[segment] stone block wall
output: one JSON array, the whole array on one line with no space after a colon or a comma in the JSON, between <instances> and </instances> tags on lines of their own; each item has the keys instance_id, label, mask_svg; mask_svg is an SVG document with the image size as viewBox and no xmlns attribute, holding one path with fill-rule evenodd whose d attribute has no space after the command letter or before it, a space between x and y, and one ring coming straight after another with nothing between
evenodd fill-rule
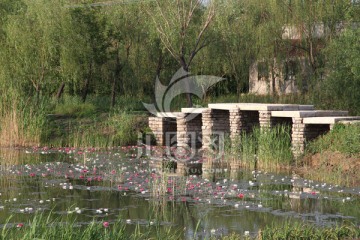
<instances>
[{"instance_id":1,"label":"stone block wall","mask_svg":"<svg viewBox=\"0 0 360 240\"><path fill-rule=\"evenodd\" d=\"M292 121L293 121L292 130L292 150L294 157L297 157L304 153L305 147L307 142L323 134L324 134L330 130L330 126L327 124L304 124L303 122L303 118L293 118Z\"/></svg>"},{"instance_id":2,"label":"stone block wall","mask_svg":"<svg viewBox=\"0 0 360 240\"><path fill-rule=\"evenodd\" d=\"M260 127L261 129L268 128L272 126L271 119L271 111L259 111L259 119Z\"/></svg>"},{"instance_id":3,"label":"stone block wall","mask_svg":"<svg viewBox=\"0 0 360 240\"><path fill-rule=\"evenodd\" d=\"M212 143L212 138L215 134L217 135L221 134L225 135L230 133L230 115L228 110L206 109L208 110L203 111L202 116L202 145L204 149L207 149L211 147Z\"/></svg>"},{"instance_id":4,"label":"stone block wall","mask_svg":"<svg viewBox=\"0 0 360 240\"><path fill-rule=\"evenodd\" d=\"M257 111L242 111L239 109L232 109L229 111L230 135L231 141L233 142L240 137L242 133L250 133L254 127L259 126L259 112Z\"/></svg>"},{"instance_id":5,"label":"stone block wall","mask_svg":"<svg viewBox=\"0 0 360 240\"><path fill-rule=\"evenodd\" d=\"M181 115L177 117L176 122L177 120L177 146L179 147L183 147L200 148L202 143L202 115L197 113L182 113Z\"/></svg>"},{"instance_id":6,"label":"stone block wall","mask_svg":"<svg viewBox=\"0 0 360 240\"><path fill-rule=\"evenodd\" d=\"M149 120L149 127L152 131L154 135L156 140L156 144L162 146L166 146L164 145L170 146L176 143L177 139L176 134L177 129L177 125L175 119L171 118L161 117L149 117L148 122Z\"/></svg>"}]
</instances>

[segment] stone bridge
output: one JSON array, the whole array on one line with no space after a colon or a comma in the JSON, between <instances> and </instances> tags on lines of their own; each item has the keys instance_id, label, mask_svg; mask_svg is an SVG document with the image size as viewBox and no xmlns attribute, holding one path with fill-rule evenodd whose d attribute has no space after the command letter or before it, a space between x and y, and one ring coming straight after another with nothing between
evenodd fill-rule
<instances>
[{"instance_id":1,"label":"stone bridge","mask_svg":"<svg viewBox=\"0 0 360 240\"><path fill-rule=\"evenodd\" d=\"M315 110L313 105L281 104L245 103L216 103L208 104L208 108L182 108L180 112L165 114L167 113L160 113L154 117L149 117L149 127L153 131L158 145L185 147L208 149L213 142L213 137L221 133L229 136L232 143L243 133L250 133L254 127L260 127L260 129L270 128L280 124L285 124L291 127L291 136L292 150L295 157L300 156L304 151L306 142L326 133L332 129L335 123L341 122L346 123L360 122L360 116L348 116L348 111L319 110Z\"/></svg>"}]
</instances>

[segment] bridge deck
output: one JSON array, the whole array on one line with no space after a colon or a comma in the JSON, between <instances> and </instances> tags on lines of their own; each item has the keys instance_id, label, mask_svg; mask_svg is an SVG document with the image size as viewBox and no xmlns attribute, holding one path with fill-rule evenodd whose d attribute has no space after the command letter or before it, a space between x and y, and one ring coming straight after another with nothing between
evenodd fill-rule
<instances>
[{"instance_id":1,"label":"bridge deck","mask_svg":"<svg viewBox=\"0 0 360 240\"><path fill-rule=\"evenodd\" d=\"M246 111L286 111L305 110L313 110L315 106L311 105L307 105L289 104L279 104L259 103L217 103L213 104L208 104L208 107L212 109L225 110L238 109Z\"/></svg>"},{"instance_id":2,"label":"bridge deck","mask_svg":"<svg viewBox=\"0 0 360 240\"><path fill-rule=\"evenodd\" d=\"M346 116L348 115L348 111L341 111L323 110L311 110L307 111L272 111L271 114L272 117L286 117L297 118L316 117L325 117L342 116Z\"/></svg>"},{"instance_id":3,"label":"bridge deck","mask_svg":"<svg viewBox=\"0 0 360 240\"><path fill-rule=\"evenodd\" d=\"M303 119L303 123L308 124L334 124L338 122L342 122L346 123L349 122L349 123L353 121L360 122L360 120L360 116L351 116L347 117L313 117L305 118ZM359 120L359 121L357 121L355 120Z\"/></svg>"},{"instance_id":4,"label":"bridge deck","mask_svg":"<svg viewBox=\"0 0 360 240\"><path fill-rule=\"evenodd\" d=\"M181 116L182 113L180 112L157 112L156 117L163 118L175 118Z\"/></svg>"},{"instance_id":5,"label":"bridge deck","mask_svg":"<svg viewBox=\"0 0 360 240\"><path fill-rule=\"evenodd\" d=\"M195 113L199 114L203 112L203 111L207 109L208 108L181 108L181 112L184 113L192 113L196 114Z\"/></svg>"}]
</instances>

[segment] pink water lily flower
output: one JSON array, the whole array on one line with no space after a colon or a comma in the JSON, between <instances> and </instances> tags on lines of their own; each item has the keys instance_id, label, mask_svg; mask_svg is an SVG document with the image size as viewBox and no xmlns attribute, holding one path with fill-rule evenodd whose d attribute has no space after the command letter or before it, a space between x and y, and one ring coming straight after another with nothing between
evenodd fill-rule
<instances>
[{"instance_id":1,"label":"pink water lily flower","mask_svg":"<svg viewBox=\"0 0 360 240\"><path fill-rule=\"evenodd\" d=\"M108 228L110 224L108 223L110 222L105 221L104 223L103 221L103 226L106 228Z\"/></svg>"},{"instance_id":2,"label":"pink water lily flower","mask_svg":"<svg viewBox=\"0 0 360 240\"><path fill-rule=\"evenodd\" d=\"M18 228L21 228L25 225L23 223L19 223L15 226Z\"/></svg>"}]
</instances>

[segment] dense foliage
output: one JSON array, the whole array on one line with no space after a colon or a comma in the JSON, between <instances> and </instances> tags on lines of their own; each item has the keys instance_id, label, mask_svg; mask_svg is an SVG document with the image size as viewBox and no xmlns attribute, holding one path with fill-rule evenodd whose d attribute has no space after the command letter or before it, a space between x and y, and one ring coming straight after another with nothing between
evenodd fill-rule
<instances>
[{"instance_id":1,"label":"dense foliage","mask_svg":"<svg viewBox=\"0 0 360 240\"><path fill-rule=\"evenodd\" d=\"M120 98L153 99L155 80L157 76L164 85L168 84L173 74L181 67L193 74L204 74L224 77L228 80L219 83L206 95L220 97L231 94L239 99L249 88L249 69L254 62L261 61L265 63L273 79L268 79L273 85L279 63L299 59L309 65L306 84L300 75L296 80L301 88L301 97L309 102L328 107L344 108L352 113L360 113L359 94L359 56L358 27L360 8L356 1L342 0L301 1L279 0L254 1L246 0L206 0L174 1L170 0L142 1L115 1L105 2L94 0L1 0L0 5L0 102L1 126L7 126L15 119L23 119L16 122L17 134L6 133L8 139L20 138L20 132L37 131L27 119L34 119L44 113L54 113L58 103L65 95L79 98L84 102L88 101L89 95L109 98L104 108L109 109L119 104ZM283 37L287 29L296 29L297 39ZM194 103L189 93L186 99L189 106ZM30 133L35 143L40 136ZM37 120L35 124L40 124L44 120Z\"/></svg>"}]
</instances>

